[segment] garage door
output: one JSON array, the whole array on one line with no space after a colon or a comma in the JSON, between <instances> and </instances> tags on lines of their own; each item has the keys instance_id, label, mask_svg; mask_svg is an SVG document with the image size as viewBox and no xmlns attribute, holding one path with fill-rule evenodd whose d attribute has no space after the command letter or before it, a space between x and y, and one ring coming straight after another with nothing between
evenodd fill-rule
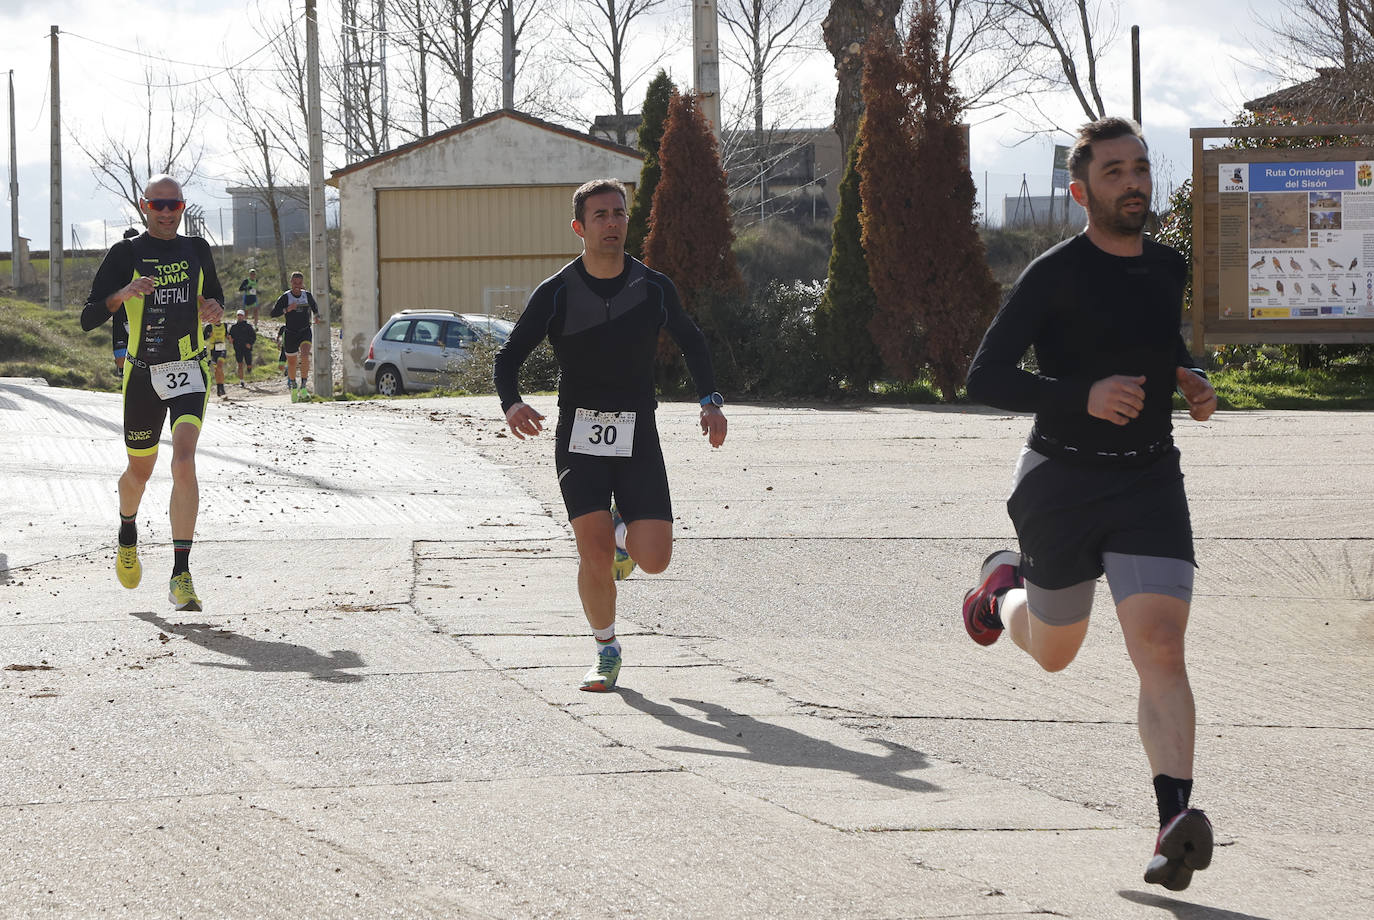
<instances>
[{"instance_id":1,"label":"garage door","mask_svg":"<svg viewBox=\"0 0 1374 920\"><path fill-rule=\"evenodd\" d=\"M529 291L581 252L580 242L569 227L572 197L577 185L551 186L462 187L378 190L379 324L393 313L406 308L433 308L482 313L489 309L514 319Z\"/></svg>"}]
</instances>

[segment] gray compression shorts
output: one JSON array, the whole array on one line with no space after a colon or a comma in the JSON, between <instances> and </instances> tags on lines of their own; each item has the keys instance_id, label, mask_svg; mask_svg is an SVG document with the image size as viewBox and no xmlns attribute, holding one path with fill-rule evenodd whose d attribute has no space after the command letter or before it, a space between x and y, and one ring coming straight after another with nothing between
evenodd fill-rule
<instances>
[{"instance_id":1,"label":"gray compression shorts","mask_svg":"<svg viewBox=\"0 0 1374 920\"><path fill-rule=\"evenodd\" d=\"M1102 558L1109 589L1117 606L1132 595L1146 593L1166 595L1190 603L1194 579L1194 565L1187 561L1173 558L1105 552ZM1089 616L1095 591L1096 580L1088 580L1066 588L1053 590L1040 588L1029 581L1025 582L1028 606L1037 619L1050 625L1063 626L1079 622Z\"/></svg>"},{"instance_id":2,"label":"gray compression shorts","mask_svg":"<svg viewBox=\"0 0 1374 920\"><path fill-rule=\"evenodd\" d=\"M1117 604L1133 595L1166 595L1190 603L1193 599L1194 560L1143 552L1118 552L1100 548L1085 549L1085 554L1102 560L1096 571L1106 574L1113 602ZM1081 579L1062 588L1042 588L1034 582L1026 564L1021 562L1025 574L1026 602L1037 619L1052 626L1064 626L1083 621L1092 611L1092 597L1096 589L1096 577ZM1050 471L1054 462L1032 449L1023 448L1013 475L1013 493L1036 470ZM1083 525L1036 535L1036 555L1052 555L1042 550L1047 547L1070 548L1087 526ZM1073 494L1087 472L1061 470L1059 488L1068 490L1070 508L1073 503ZM1167 552L1174 546L1172 541L1159 542L1148 537L1144 546L1156 552ZM1060 565L1057 571L1047 568L1046 573L1052 577L1062 577L1078 566L1064 567ZM1023 538L1032 536L1023 525L1017 530ZM1185 534L1188 529L1185 510L1180 524ZM1089 507L1088 518L1096 515L1095 507ZM1081 520L1069 519L1070 525L1081 525ZM1022 552L1028 551L1028 545L1022 540ZM1092 574L1091 567L1082 574Z\"/></svg>"}]
</instances>

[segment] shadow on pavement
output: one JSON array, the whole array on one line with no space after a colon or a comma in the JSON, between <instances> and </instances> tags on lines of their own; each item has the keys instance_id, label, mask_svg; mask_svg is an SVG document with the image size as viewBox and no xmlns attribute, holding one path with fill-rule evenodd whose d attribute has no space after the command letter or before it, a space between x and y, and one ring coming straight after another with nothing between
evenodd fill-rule
<instances>
[{"instance_id":1,"label":"shadow on pavement","mask_svg":"<svg viewBox=\"0 0 1374 920\"><path fill-rule=\"evenodd\" d=\"M868 739L887 750L880 755L850 750L787 728L763 722L712 703L674 698L670 702L702 712L710 722L705 723L670 706L653 702L634 690L619 686L616 691L628 705L657 719L665 725L732 747L736 750L665 745L661 750L747 759L774 765L830 770L849 773L857 778L904 791L938 792L940 787L902 774L929 767L925 756L918 751L889 741Z\"/></svg>"},{"instance_id":2,"label":"shadow on pavement","mask_svg":"<svg viewBox=\"0 0 1374 920\"><path fill-rule=\"evenodd\" d=\"M1256 915L1238 912L1181 901L1174 898L1143 892L1122 890L1118 892L1122 898L1137 904L1169 911L1178 920L1268 920Z\"/></svg>"},{"instance_id":3,"label":"shadow on pavement","mask_svg":"<svg viewBox=\"0 0 1374 920\"><path fill-rule=\"evenodd\" d=\"M244 663L193 662L199 666L267 673L303 673L315 680L348 683L362 681L363 675L348 673L347 669L362 668L365 663L358 653L350 650L334 650L325 655L303 646L291 643L253 639L224 628L205 623L171 623L152 612L135 612L134 616L156 626L164 632L180 636L213 653L240 658Z\"/></svg>"}]
</instances>

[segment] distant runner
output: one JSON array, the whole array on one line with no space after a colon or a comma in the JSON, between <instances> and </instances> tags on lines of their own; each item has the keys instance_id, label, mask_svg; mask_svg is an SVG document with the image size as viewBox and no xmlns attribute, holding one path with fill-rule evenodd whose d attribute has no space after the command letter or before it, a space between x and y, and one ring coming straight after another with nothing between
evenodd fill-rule
<instances>
[{"instance_id":1,"label":"distant runner","mask_svg":"<svg viewBox=\"0 0 1374 920\"><path fill-rule=\"evenodd\" d=\"M252 363L252 350L257 337L257 332L254 326L246 320L245 309L238 309L235 322L229 329L229 336L233 344L240 386L245 387L246 370L251 371Z\"/></svg>"},{"instance_id":2,"label":"distant runner","mask_svg":"<svg viewBox=\"0 0 1374 920\"><path fill-rule=\"evenodd\" d=\"M311 292L303 289L304 277L298 270L290 275L290 289L280 296L274 305L271 313L272 317L284 316L285 328L283 348L287 363L287 376L293 402L310 398L307 387L311 360L311 348L313 343L312 324L318 322L319 310ZM296 375L298 359L301 371L298 381Z\"/></svg>"},{"instance_id":3,"label":"distant runner","mask_svg":"<svg viewBox=\"0 0 1374 920\"><path fill-rule=\"evenodd\" d=\"M257 273L255 269L250 269L247 277L240 284L238 289L241 295L243 309L246 313L250 312L254 326L258 323L259 317Z\"/></svg>"}]
</instances>

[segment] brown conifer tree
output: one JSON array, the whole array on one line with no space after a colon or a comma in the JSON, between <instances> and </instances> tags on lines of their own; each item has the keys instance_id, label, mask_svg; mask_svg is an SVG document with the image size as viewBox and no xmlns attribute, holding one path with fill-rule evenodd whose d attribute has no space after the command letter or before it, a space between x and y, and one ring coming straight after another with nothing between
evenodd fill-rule
<instances>
[{"instance_id":1,"label":"brown conifer tree","mask_svg":"<svg viewBox=\"0 0 1374 920\"><path fill-rule=\"evenodd\" d=\"M999 290L987 266L984 248L976 227L976 190L965 162L964 143L958 121L962 110L939 40L939 20L933 0L922 0L901 52L878 48L870 54L864 81L866 115L859 167L863 205L863 241L878 306L870 327L890 374L909 381L925 366L945 400L954 398L966 375L967 367L998 302Z\"/></svg>"},{"instance_id":2,"label":"brown conifer tree","mask_svg":"<svg viewBox=\"0 0 1374 920\"><path fill-rule=\"evenodd\" d=\"M716 142L695 93L685 94L674 91L669 103L667 119L657 155L662 175L654 192L649 234L643 243L644 263L673 279L685 307L709 338L717 363L730 358L729 342L721 334L727 318L717 314L739 303L745 288L732 250L733 234L725 174L721 167ZM661 338L660 357L665 357L665 342ZM676 354L676 348L668 348L668 354Z\"/></svg>"}]
</instances>

